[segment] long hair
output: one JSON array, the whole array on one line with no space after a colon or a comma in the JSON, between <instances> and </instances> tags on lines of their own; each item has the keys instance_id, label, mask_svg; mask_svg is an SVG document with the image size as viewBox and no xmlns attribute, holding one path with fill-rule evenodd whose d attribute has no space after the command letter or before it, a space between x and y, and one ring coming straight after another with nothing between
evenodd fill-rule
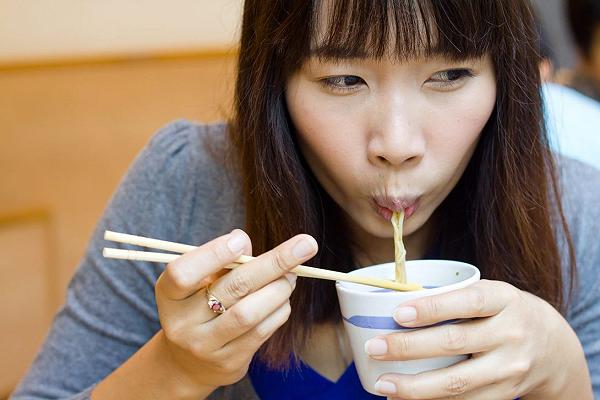
<instances>
[{"instance_id":1,"label":"long hair","mask_svg":"<svg viewBox=\"0 0 600 400\"><path fill-rule=\"evenodd\" d=\"M318 21L320 2L316 0L245 0L233 118L230 122L230 137L242 181L246 213L245 228L252 240L255 252L260 254L301 232L312 234L320 245L319 253L307 264L334 268L346 272L356 267L349 244L348 229L339 207L323 189L307 165L298 147L295 130L288 113L285 100L285 81L311 56L334 60L354 56L380 58L391 53L400 61L422 56L439 55L455 60L491 55L496 74L497 96L494 110L482 133L472 159L458 184L436 211L439 217L442 258L470 261L479 267L484 278L503 280L546 300L558 309L564 309L562 268L557 243L557 236L564 233L568 240L570 277L574 276L574 252L560 204L556 172L543 130L534 19L527 0L330 0L327 21ZM314 323L339 320L339 307L333 283L314 279L299 279L291 299L292 313L287 323L262 346L259 356L272 366L282 366L303 347ZM315 31L317 24L323 29L316 44ZM396 39L389 44L390 31Z\"/></svg>"}]
</instances>

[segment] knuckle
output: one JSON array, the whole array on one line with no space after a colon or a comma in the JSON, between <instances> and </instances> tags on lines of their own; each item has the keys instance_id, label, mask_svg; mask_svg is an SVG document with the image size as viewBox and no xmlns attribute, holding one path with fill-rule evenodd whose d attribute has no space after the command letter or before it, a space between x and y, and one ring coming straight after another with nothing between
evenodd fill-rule
<instances>
[{"instance_id":1,"label":"knuckle","mask_svg":"<svg viewBox=\"0 0 600 400\"><path fill-rule=\"evenodd\" d=\"M456 324L448 324L444 326L443 331L442 348L447 351L451 352L455 352L464 349L467 344L467 337L466 330Z\"/></svg>"},{"instance_id":2,"label":"knuckle","mask_svg":"<svg viewBox=\"0 0 600 400\"><path fill-rule=\"evenodd\" d=\"M245 311L243 308L238 306L233 308L229 309L231 317L233 318L235 324L239 327L243 329L247 329L255 325L254 321L253 314Z\"/></svg>"},{"instance_id":3,"label":"knuckle","mask_svg":"<svg viewBox=\"0 0 600 400\"><path fill-rule=\"evenodd\" d=\"M280 317L277 324L277 327L279 327L286 323L289 318L291 314L291 306L288 300L281 308Z\"/></svg>"},{"instance_id":4,"label":"knuckle","mask_svg":"<svg viewBox=\"0 0 600 400\"><path fill-rule=\"evenodd\" d=\"M386 340L389 342L391 341L389 350L391 355L395 358L399 360L407 360L408 358L411 347L411 343L410 334L397 333L397 334L389 335Z\"/></svg>"},{"instance_id":5,"label":"knuckle","mask_svg":"<svg viewBox=\"0 0 600 400\"><path fill-rule=\"evenodd\" d=\"M289 300L284 304L283 309L284 307L283 314L284 320L287 320L291 314L291 304Z\"/></svg>"},{"instance_id":6,"label":"knuckle","mask_svg":"<svg viewBox=\"0 0 600 400\"><path fill-rule=\"evenodd\" d=\"M445 392L449 395L454 396L463 394L469 390L470 386L470 382L466 377L459 375L450 375L447 379L445 387Z\"/></svg>"},{"instance_id":7,"label":"knuckle","mask_svg":"<svg viewBox=\"0 0 600 400\"><path fill-rule=\"evenodd\" d=\"M528 374L531 369L531 362L528 360L520 360L513 363L512 368L513 376L521 377L527 374Z\"/></svg>"},{"instance_id":8,"label":"knuckle","mask_svg":"<svg viewBox=\"0 0 600 400\"><path fill-rule=\"evenodd\" d=\"M511 287L510 288L509 293L509 298L510 302L522 301L526 295L526 292L523 291L511 285L506 284Z\"/></svg>"},{"instance_id":9,"label":"knuckle","mask_svg":"<svg viewBox=\"0 0 600 400\"><path fill-rule=\"evenodd\" d=\"M168 341L172 343L179 343L179 336L178 331L171 328L168 328L163 326L163 328L164 334Z\"/></svg>"},{"instance_id":10,"label":"knuckle","mask_svg":"<svg viewBox=\"0 0 600 400\"><path fill-rule=\"evenodd\" d=\"M440 301L436 296L432 296L427 298L426 298L424 306L425 316L425 318L430 319L434 318L435 316L439 315L440 312L442 308Z\"/></svg>"},{"instance_id":11,"label":"knuckle","mask_svg":"<svg viewBox=\"0 0 600 400\"><path fill-rule=\"evenodd\" d=\"M523 292L514 286L506 282L502 281L493 281L496 286L494 289L496 292L500 291L507 301L509 303L520 300L522 297Z\"/></svg>"},{"instance_id":12,"label":"knuckle","mask_svg":"<svg viewBox=\"0 0 600 400\"><path fill-rule=\"evenodd\" d=\"M484 291L478 288L471 288L471 295L470 306L472 313L476 315L481 314L486 310L487 302L487 298Z\"/></svg>"},{"instance_id":13,"label":"knuckle","mask_svg":"<svg viewBox=\"0 0 600 400\"><path fill-rule=\"evenodd\" d=\"M226 357L224 358L219 358L214 360L213 363L214 368L218 371L224 373L228 374L231 372L236 370L237 368L234 358Z\"/></svg>"},{"instance_id":14,"label":"knuckle","mask_svg":"<svg viewBox=\"0 0 600 400\"><path fill-rule=\"evenodd\" d=\"M186 272L184 266L181 262L177 262L178 260L167 265L164 272L168 279L172 284L176 290L184 290L189 287L192 282L189 276Z\"/></svg>"},{"instance_id":15,"label":"knuckle","mask_svg":"<svg viewBox=\"0 0 600 400\"><path fill-rule=\"evenodd\" d=\"M280 295L283 302L285 298L286 299L289 299L292 293L294 288L290 283L285 277L283 277L279 279L277 283L280 288L278 292L278 296Z\"/></svg>"},{"instance_id":16,"label":"knuckle","mask_svg":"<svg viewBox=\"0 0 600 400\"><path fill-rule=\"evenodd\" d=\"M289 268L284 256L281 252L277 251L275 251L272 257L271 257L273 269L279 273L283 272L287 272Z\"/></svg>"},{"instance_id":17,"label":"knuckle","mask_svg":"<svg viewBox=\"0 0 600 400\"><path fill-rule=\"evenodd\" d=\"M194 340L193 342L189 344L186 348L196 359L201 360L205 359L207 356L207 350L205 342L197 340Z\"/></svg>"},{"instance_id":18,"label":"knuckle","mask_svg":"<svg viewBox=\"0 0 600 400\"><path fill-rule=\"evenodd\" d=\"M397 389L397 394L403 399L409 400L416 399L420 399L419 393L416 382L413 379L407 382L397 381L395 379L387 377L386 380L394 381Z\"/></svg>"},{"instance_id":19,"label":"knuckle","mask_svg":"<svg viewBox=\"0 0 600 400\"><path fill-rule=\"evenodd\" d=\"M263 325L265 324L259 324L255 329L255 335L259 342L261 343L265 341L270 337L272 333L272 329L268 326Z\"/></svg>"},{"instance_id":20,"label":"knuckle","mask_svg":"<svg viewBox=\"0 0 600 400\"><path fill-rule=\"evenodd\" d=\"M169 342L176 344L180 347L184 348L188 348L187 337L187 333L182 323L172 322L168 325L164 325L163 329L165 336Z\"/></svg>"},{"instance_id":21,"label":"knuckle","mask_svg":"<svg viewBox=\"0 0 600 400\"><path fill-rule=\"evenodd\" d=\"M226 286L225 290L230 297L234 299L242 298L246 296L250 293L252 289L252 285L248 276L244 274L234 272L232 275L231 280Z\"/></svg>"},{"instance_id":22,"label":"knuckle","mask_svg":"<svg viewBox=\"0 0 600 400\"><path fill-rule=\"evenodd\" d=\"M216 243L212 243L212 244L208 246L208 250L212 258L216 261L217 265L224 265L229 264L229 257L227 257L227 250L225 250L226 246L224 245L220 245Z\"/></svg>"},{"instance_id":23,"label":"knuckle","mask_svg":"<svg viewBox=\"0 0 600 400\"><path fill-rule=\"evenodd\" d=\"M526 336L525 332L521 327L517 326L515 326L507 331L506 336L507 341L513 343L520 343L524 341Z\"/></svg>"}]
</instances>

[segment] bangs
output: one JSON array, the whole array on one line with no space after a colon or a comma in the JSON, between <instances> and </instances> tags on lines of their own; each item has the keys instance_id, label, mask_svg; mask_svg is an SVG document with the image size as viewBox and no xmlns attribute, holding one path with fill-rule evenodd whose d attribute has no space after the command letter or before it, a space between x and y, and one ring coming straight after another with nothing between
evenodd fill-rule
<instances>
[{"instance_id":1,"label":"bangs","mask_svg":"<svg viewBox=\"0 0 600 400\"><path fill-rule=\"evenodd\" d=\"M439 56L453 60L461 60L480 57L489 51L493 42L493 30L495 13L493 1L411 0L328 0L313 2L309 27L310 34L304 45L303 59L313 56L323 60L338 60L350 58L369 58L380 59L385 56L400 61L431 56Z\"/></svg>"}]
</instances>

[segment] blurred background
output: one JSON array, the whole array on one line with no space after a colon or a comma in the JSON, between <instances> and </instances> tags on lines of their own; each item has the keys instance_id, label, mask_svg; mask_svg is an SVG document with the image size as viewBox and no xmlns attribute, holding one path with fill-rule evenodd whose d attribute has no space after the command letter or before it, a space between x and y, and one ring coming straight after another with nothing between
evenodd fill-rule
<instances>
[{"instance_id":1,"label":"blurred background","mask_svg":"<svg viewBox=\"0 0 600 400\"><path fill-rule=\"evenodd\" d=\"M155 131L173 119L184 118L201 121L224 120L229 112L234 84L236 46L243 0L173 0L168 2L156 0L57 0L47 1L0 0L0 255L0 322L0 398L6 397L30 363L43 339L53 316L63 302L65 290L82 254L95 223L131 161ZM539 0L535 3L556 70L571 71L577 64L577 55L566 20L563 0Z\"/></svg>"}]
</instances>

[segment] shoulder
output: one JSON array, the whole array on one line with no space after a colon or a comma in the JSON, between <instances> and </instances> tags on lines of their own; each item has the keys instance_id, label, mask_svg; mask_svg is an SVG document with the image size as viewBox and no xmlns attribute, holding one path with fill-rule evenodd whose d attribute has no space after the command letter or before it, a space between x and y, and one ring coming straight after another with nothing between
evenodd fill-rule
<instances>
[{"instance_id":1,"label":"shoulder","mask_svg":"<svg viewBox=\"0 0 600 400\"><path fill-rule=\"evenodd\" d=\"M177 120L166 125L157 131L137 156L119 187L118 197L129 206L119 208L125 210L133 208L139 210L139 217L157 223L163 218L162 226L168 224L171 228L171 240L199 244L239 226L242 220L239 184L239 178L235 172L228 145L228 129L225 123L204 124L183 120ZM127 218L131 220L133 216L128 212Z\"/></svg>"},{"instance_id":2,"label":"shoulder","mask_svg":"<svg viewBox=\"0 0 600 400\"><path fill-rule=\"evenodd\" d=\"M192 165L210 168L218 167L226 152L227 134L227 125L223 123L204 124L183 120L177 120L164 126L155 133L140 154L143 161L151 161L151 165L143 165L152 169L167 167L167 171L188 170Z\"/></svg>"},{"instance_id":3,"label":"shoulder","mask_svg":"<svg viewBox=\"0 0 600 400\"><path fill-rule=\"evenodd\" d=\"M560 192L565 214L572 230L591 233L589 230L592 226L598 228L600 223L600 209L598 205L600 198L600 170L586 163L564 156L557 156L557 168Z\"/></svg>"},{"instance_id":4,"label":"shoulder","mask_svg":"<svg viewBox=\"0 0 600 400\"><path fill-rule=\"evenodd\" d=\"M563 210L573 242L577 266L577 279L574 296L574 307L569 314L579 313L585 308L596 302L600 297L600 247L597 238L600 227L600 170L588 164L562 156L557 159L557 167ZM562 250L563 263L567 266L566 244L563 238L559 236L559 246Z\"/></svg>"}]
</instances>

